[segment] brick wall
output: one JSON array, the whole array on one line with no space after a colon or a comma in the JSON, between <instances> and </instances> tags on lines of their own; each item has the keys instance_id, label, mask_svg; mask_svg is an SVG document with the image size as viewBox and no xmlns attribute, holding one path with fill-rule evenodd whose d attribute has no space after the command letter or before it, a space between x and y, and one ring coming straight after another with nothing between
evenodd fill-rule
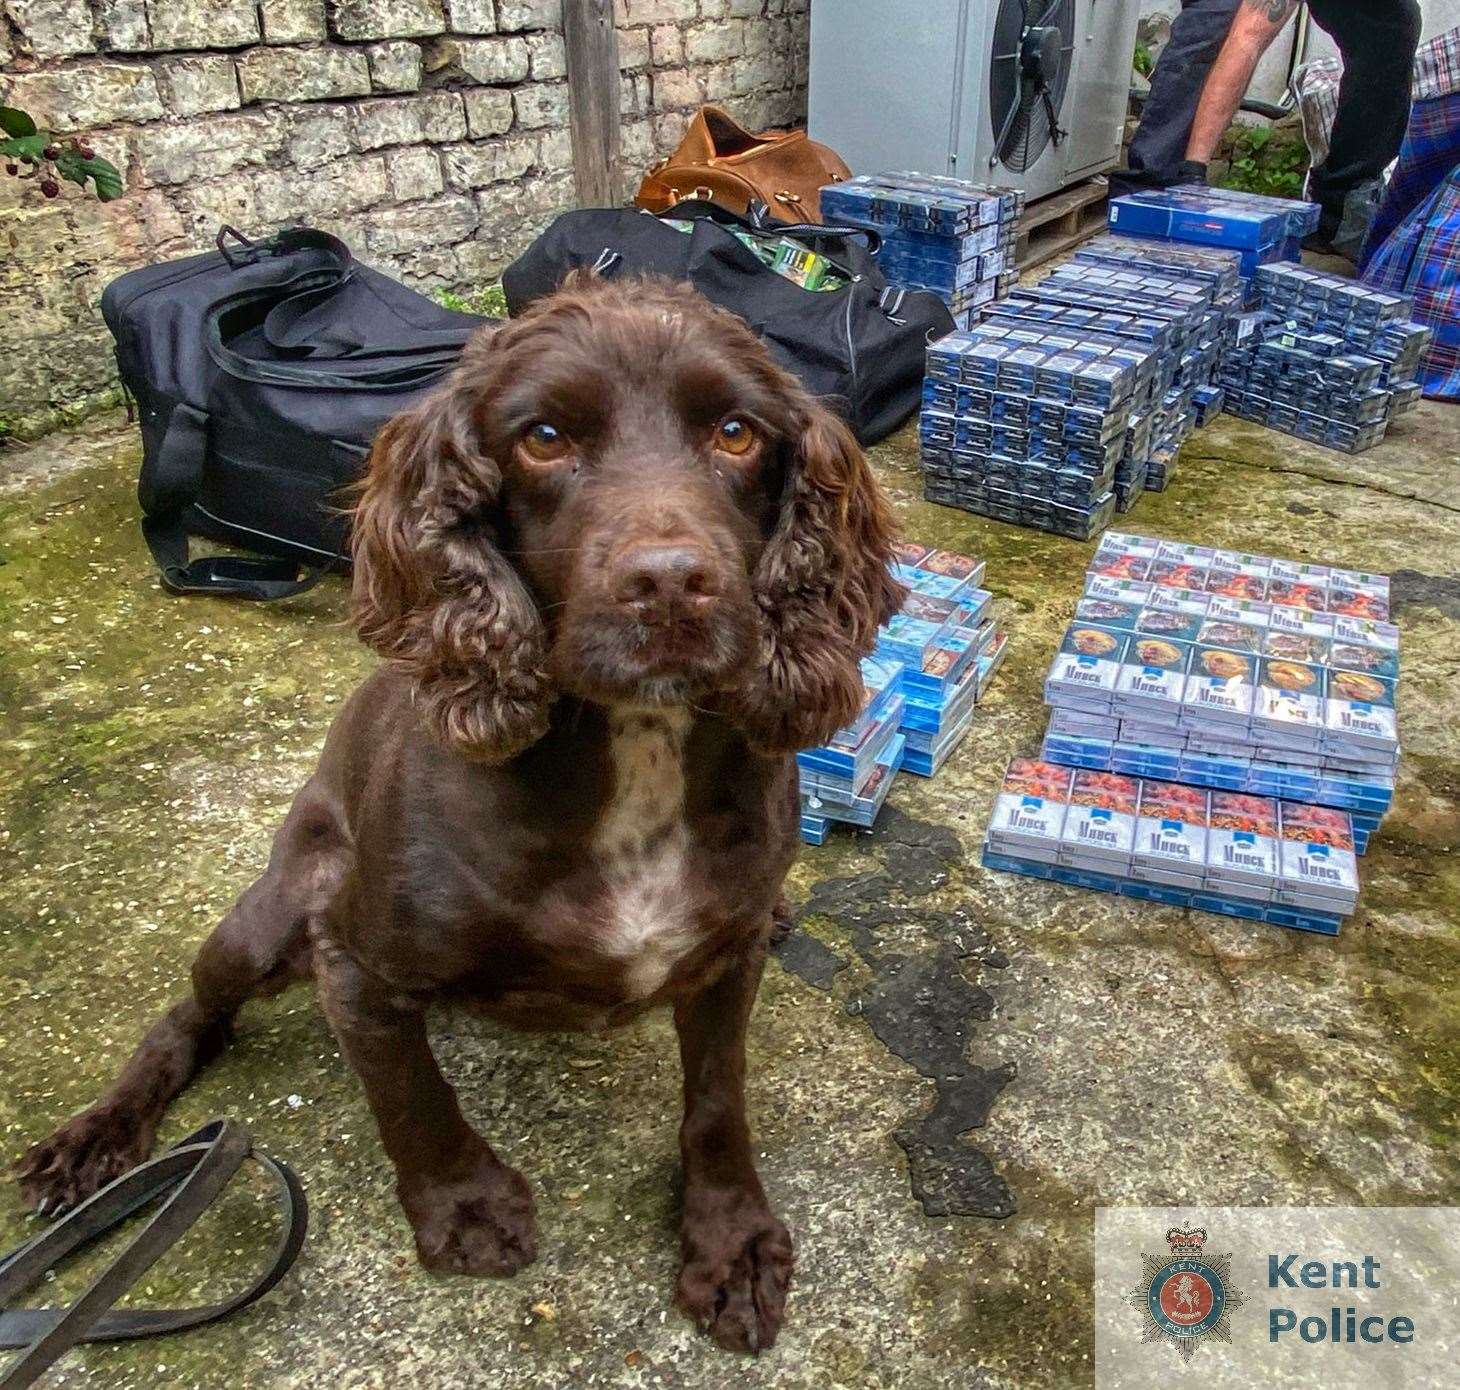
<instances>
[{"instance_id":1,"label":"brick wall","mask_svg":"<svg viewBox=\"0 0 1460 1390\"><path fill-rule=\"evenodd\" d=\"M114 381L109 340L97 310L101 288L122 270L207 246L223 221L256 235L299 220L337 232L362 259L415 285L469 291L489 283L547 221L574 200L559 0L0 0L0 97L58 131L86 130L95 149L125 172L126 197L103 207L68 183L56 200L0 175L0 417L16 432L33 433L109 400ZM626 194L646 166L675 146L694 107L717 100L754 128L804 120L809 0L616 0Z\"/></svg>"}]
</instances>

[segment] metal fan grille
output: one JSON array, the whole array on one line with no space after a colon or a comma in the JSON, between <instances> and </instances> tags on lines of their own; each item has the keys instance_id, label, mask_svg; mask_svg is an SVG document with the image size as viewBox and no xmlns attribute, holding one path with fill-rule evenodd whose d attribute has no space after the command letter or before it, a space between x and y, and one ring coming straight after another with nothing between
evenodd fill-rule
<instances>
[{"instance_id":1,"label":"metal fan grille","mask_svg":"<svg viewBox=\"0 0 1460 1390\"><path fill-rule=\"evenodd\" d=\"M1002 0L995 22L989 84L989 107L996 159L1014 172L1025 172L1036 162L1052 140L1057 144L1066 134L1057 123L1068 83L1074 48L1074 0ZM1031 55L1031 35L1037 36L1047 29L1058 30L1057 40L1043 49L1044 56Z\"/></svg>"}]
</instances>

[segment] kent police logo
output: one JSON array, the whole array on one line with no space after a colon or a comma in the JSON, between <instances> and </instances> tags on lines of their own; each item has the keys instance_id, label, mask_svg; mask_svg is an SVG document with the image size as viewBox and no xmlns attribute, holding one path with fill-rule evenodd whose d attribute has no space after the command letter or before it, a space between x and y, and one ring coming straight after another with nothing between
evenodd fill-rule
<instances>
[{"instance_id":1,"label":"kent police logo","mask_svg":"<svg viewBox=\"0 0 1460 1390\"><path fill-rule=\"evenodd\" d=\"M1163 1340L1171 1344L1187 1362L1202 1339L1231 1343L1229 1312L1245 1304L1245 1295L1230 1284L1230 1254L1204 1255L1207 1231L1171 1228L1166 1234L1170 1258L1146 1253L1142 1255L1143 1267L1140 1285L1125 1295L1125 1301L1143 1315L1142 1344Z\"/></svg>"}]
</instances>

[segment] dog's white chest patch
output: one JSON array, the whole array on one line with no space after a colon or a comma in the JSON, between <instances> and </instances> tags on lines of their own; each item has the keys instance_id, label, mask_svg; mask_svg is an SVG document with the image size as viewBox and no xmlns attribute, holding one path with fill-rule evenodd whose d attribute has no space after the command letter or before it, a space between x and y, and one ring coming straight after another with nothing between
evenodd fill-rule
<instances>
[{"instance_id":1,"label":"dog's white chest patch","mask_svg":"<svg viewBox=\"0 0 1460 1390\"><path fill-rule=\"evenodd\" d=\"M691 721L687 710L613 710L608 717L614 787L593 836L592 850L608 888L600 942L605 953L625 961L627 988L632 997L643 998L659 989L679 958L695 944L687 878L688 832L684 815L684 745Z\"/></svg>"}]
</instances>

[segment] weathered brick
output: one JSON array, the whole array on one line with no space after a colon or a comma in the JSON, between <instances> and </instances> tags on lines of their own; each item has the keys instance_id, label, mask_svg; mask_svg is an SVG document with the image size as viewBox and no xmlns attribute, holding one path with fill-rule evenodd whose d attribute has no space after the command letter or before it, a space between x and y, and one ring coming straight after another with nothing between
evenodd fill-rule
<instances>
[{"instance_id":1,"label":"weathered brick","mask_svg":"<svg viewBox=\"0 0 1460 1390\"><path fill-rule=\"evenodd\" d=\"M356 142L363 151L391 145L458 140L465 137L467 130L464 110L459 94L450 91L359 103L355 111Z\"/></svg>"},{"instance_id":2,"label":"weathered brick","mask_svg":"<svg viewBox=\"0 0 1460 1390\"><path fill-rule=\"evenodd\" d=\"M147 0L152 47L162 50L220 48L241 46L257 42L260 36L257 8L253 0Z\"/></svg>"},{"instance_id":3,"label":"weathered brick","mask_svg":"<svg viewBox=\"0 0 1460 1390\"><path fill-rule=\"evenodd\" d=\"M651 81L648 73L625 73L621 75L620 90L620 115L627 117L635 117L647 114L651 99Z\"/></svg>"},{"instance_id":4,"label":"weathered brick","mask_svg":"<svg viewBox=\"0 0 1460 1390\"><path fill-rule=\"evenodd\" d=\"M457 189L474 189L519 178L533 166L537 156L536 139L520 137L510 139L448 146L443 152L448 184Z\"/></svg>"},{"instance_id":5,"label":"weathered brick","mask_svg":"<svg viewBox=\"0 0 1460 1390\"><path fill-rule=\"evenodd\" d=\"M707 23L693 26L685 31L685 54L688 62L718 62L740 56L745 42L745 35L741 23L732 20Z\"/></svg>"},{"instance_id":6,"label":"weathered brick","mask_svg":"<svg viewBox=\"0 0 1460 1390\"><path fill-rule=\"evenodd\" d=\"M701 69L701 75L706 101L717 103L722 103L738 91L735 71L737 63L721 63Z\"/></svg>"},{"instance_id":7,"label":"weathered brick","mask_svg":"<svg viewBox=\"0 0 1460 1390\"><path fill-rule=\"evenodd\" d=\"M454 67L471 80L487 85L522 81L529 76L529 54L526 42L520 36L499 38L450 40L435 52L437 66Z\"/></svg>"},{"instance_id":8,"label":"weathered brick","mask_svg":"<svg viewBox=\"0 0 1460 1390\"><path fill-rule=\"evenodd\" d=\"M10 78L7 100L27 109L40 124L63 133L121 121L149 121L163 116L164 110L152 70L143 66L106 62L78 64L61 70L16 74Z\"/></svg>"},{"instance_id":9,"label":"weathered brick","mask_svg":"<svg viewBox=\"0 0 1460 1390\"><path fill-rule=\"evenodd\" d=\"M440 0L337 0L333 15L334 30L343 39L372 39L417 37L441 34L446 28Z\"/></svg>"},{"instance_id":10,"label":"weathered brick","mask_svg":"<svg viewBox=\"0 0 1460 1390\"><path fill-rule=\"evenodd\" d=\"M351 212L383 203L388 197L384 160L377 156L338 160L324 168L306 173L264 173L256 179L256 196L259 216L268 223Z\"/></svg>"},{"instance_id":11,"label":"weathered brick","mask_svg":"<svg viewBox=\"0 0 1460 1390\"><path fill-rule=\"evenodd\" d=\"M647 168L657 157L654 145L652 124L647 118L622 122L620 138L622 159L626 168L636 170Z\"/></svg>"},{"instance_id":12,"label":"weathered brick","mask_svg":"<svg viewBox=\"0 0 1460 1390\"><path fill-rule=\"evenodd\" d=\"M776 76L777 66L767 53L743 59L734 64L734 90L736 95L744 95L753 93L773 83Z\"/></svg>"},{"instance_id":13,"label":"weathered brick","mask_svg":"<svg viewBox=\"0 0 1460 1390\"><path fill-rule=\"evenodd\" d=\"M660 109L697 105L705 100L703 83L700 74L689 68L660 70L653 74L653 104Z\"/></svg>"},{"instance_id":14,"label":"weathered brick","mask_svg":"<svg viewBox=\"0 0 1460 1390\"><path fill-rule=\"evenodd\" d=\"M434 148L427 146L416 146L391 152L387 157L386 170L391 197L396 201L409 202L432 197L443 190L444 184L439 157ZM452 239L442 235L441 240Z\"/></svg>"},{"instance_id":15,"label":"weathered brick","mask_svg":"<svg viewBox=\"0 0 1460 1390\"><path fill-rule=\"evenodd\" d=\"M92 16L85 0L5 0L4 11L19 31L22 50L43 59L76 55L94 50Z\"/></svg>"},{"instance_id":16,"label":"weathered brick","mask_svg":"<svg viewBox=\"0 0 1460 1390\"><path fill-rule=\"evenodd\" d=\"M766 22L751 22L744 25L744 56L753 56L770 52L773 40L781 26Z\"/></svg>"},{"instance_id":17,"label":"weathered brick","mask_svg":"<svg viewBox=\"0 0 1460 1390\"><path fill-rule=\"evenodd\" d=\"M566 73L566 59L563 35L553 32L532 33L527 38L531 76L535 81L563 77Z\"/></svg>"},{"instance_id":18,"label":"weathered brick","mask_svg":"<svg viewBox=\"0 0 1460 1390\"><path fill-rule=\"evenodd\" d=\"M513 32L532 29L561 29L561 9L560 0L497 0L497 28L503 32Z\"/></svg>"},{"instance_id":19,"label":"weathered brick","mask_svg":"<svg viewBox=\"0 0 1460 1390\"><path fill-rule=\"evenodd\" d=\"M161 97L171 115L186 117L205 113L236 109L241 102L234 61L228 55L210 54L162 60L156 68L156 77Z\"/></svg>"},{"instance_id":20,"label":"weathered brick","mask_svg":"<svg viewBox=\"0 0 1460 1390\"><path fill-rule=\"evenodd\" d=\"M620 70L632 70L648 66L651 61L651 49L650 30L646 27L620 29L617 34Z\"/></svg>"},{"instance_id":21,"label":"weathered brick","mask_svg":"<svg viewBox=\"0 0 1460 1390\"><path fill-rule=\"evenodd\" d=\"M329 107L302 107L291 110L288 119L288 131L284 146L284 154L299 169L317 168L349 153L353 147L351 113L346 105Z\"/></svg>"},{"instance_id":22,"label":"weathered brick","mask_svg":"<svg viewBox=\"0 0 1460 1390\"><path fill-rule=\"evenodd\" d=\"M698 0L615 0L620 24L650 24L673 23L692 20L698 17Z\"/></svg>"},{"instance_id":23,"label":"weathered brick","mask_svg":"<svg viewBox=\"0 0 1460 1390\"><path fill-rule=\"evenodd\" d=\"M566 83L528 85L513 92L516 126L526 129L534 129L565 124L568 118L568 92Z\"/></svg>"},{"instance_id":24,"label":"weathered brick","mask_svg":"<svg viewBox=\"0 0 1460 1390\"><path fill-rule=\"evenodd\" d=\"M97 23L100 34L104 36L109 50L119 53L144 52L152 47L147 19L145 0L102 0L97 9Z\"/></svg>"},{"instance_id":25,"label":"weathered brick","mask_svg":"<svg viewBox=\"0 0 1460 1390\"><path fill-rule=\"evenodd\" d=\"M564 127L543 134L539 140L536 164L540 168L548 172L571 171L573 160L571 136L568 128Z\"/></svg>"},{"instance_id":26,"label":"weathered brick","mask_svg":"<svg viewBox=\"0 0 1460 1390\"><path fill-rule=\"evenodd\" d=\"M449 28L451 32L467 34L488 34L496 32L497 27L493 0L448 0Z\"/></svg>"},{"instance_id":27,"label":"weathered brick","mask_svg":"<svg viewBox=\"0 0 1460 1390\"><path fill-rule=\"evenodd\" d=\"M684 59L683 31L675 25L663 25L651 29L651 39L652 61L655 67L669 67L681 65Z\"/></svg>"},{"instance_id":28,"label":"weathered brick","mask_svg":"<svg viewBox=\"0 0 1460 1390\"><path fill-rule=\"evenodd\" d=\"M752 18L761 15L765 8L764 0L725 0L728 16L742 18Z\"/></svg>"},{"instance_id":29,"label":"weathered brick","mask_svg":"<svg viewBox=\"0 0 1460 1390\"><path fill-rule=\"evenodd\" d=\"M472 198L460 195L447 195L412 207L380 209L371 219L365 243L371 253L390 254L432 248L464 239L476 228L478 215L476 204Z\"/></svg>"},{"instance_id":30,"label":"weathered brick","mask_svg":"<svg viewBox=\"0 0 1460 1390\"><path fill-rule=\"evenodd\" d=\"M291 43L326 38L325 0L261 0L260 8L264 41L268 43Z\"/></svg>"},{"instance_id":31,"label":"weathered brick","mask_svg":"<svg viewBox=\"0 0 1460 1390\"><path fill-rule=\"evenodd\" d=\"M312 48L255 48L238 59L238 72L244 101L266 100L295 101L345 97L368 94L371 90L368 66L364 53L354 49L316 47Z\"/></svg>"},{"instance_id":32,"label":"weathered brick","mask_svg":"<svg viewBox=\"0 0 1460 1390\"><path fill-rule=\"evenodd\" d=\"M138 133L137 144L143 178L146 183L169 185L220 177L246 166L262 164L282 148L283 134L280 121L272 113L242 112L171 125L153 127Z\"/></svg>"},{"instance_id":33,"label":"weathered brick","mask_svg":"<svg viewBox=\"0 0 1460 1390\"><path fill-rule=\"evenodd\" d=\"M468 128L472 138L482 138L503 134L511 127L513 111L511 92L503 89L481 87L466 89L463 93Z\"/></svg>"},{"instance_id":34,"label":"weathered brick","mask_svg":"<svg viewBox=\"0 0 1460 1390\"><path fill-rule=\"evenodd\" d=\"M376 91L411 92L420 88L422 76L422 50L418 44L405 40L384 42L370 45L365 49L372 86Z\"/></svg>"},{"instance_id":35,"label":"weathered brick","mask_svg":"<svg viewBox=\"0 0 1460 1390\"><path fill-rule=\"evenodd\" d=\"M259 229L259 216L255 191L255 176L252 172L235 174L224 178L190 183L180 191L179 200L182 218L195 242L210 240L222 225L233 225L248 232Z\"/></svg>"}]
</instances>

